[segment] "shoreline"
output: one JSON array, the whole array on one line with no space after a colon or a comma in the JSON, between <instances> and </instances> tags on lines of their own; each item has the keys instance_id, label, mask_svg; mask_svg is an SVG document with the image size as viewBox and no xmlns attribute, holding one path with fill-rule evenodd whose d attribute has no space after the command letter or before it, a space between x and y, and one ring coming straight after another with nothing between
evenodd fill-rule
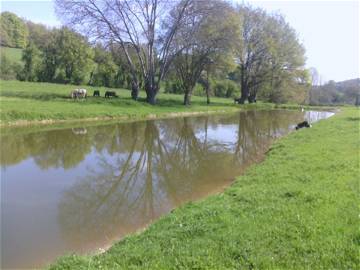
<instances>
[{"instance_id":1,"label":"shoreline","mask_svg":"<svg viewBox=\"0 0 360 270\"><path fill-rule=\"evenodd\" d=\"M63 125L70 124L93 123L103 121L108 123L115 122L126 122L161 119L168 119L180 117L202 116L203 115L219 114L234 113L249 110L297 110L303 108L306 110L313 110L337 112L339 111L339 107L327 107L294 105L282 104L261 103L259 104L248 104L240 105L237 107L231 107L220 109L197 111L183 111L175 112L153 113L134 115L108 116L104 116L85 118L55 119L31 120L21 119L8 122L4 122L0 120L0 128L36 127L54 126L58 124Z\"/></svg>"}]
</instances>

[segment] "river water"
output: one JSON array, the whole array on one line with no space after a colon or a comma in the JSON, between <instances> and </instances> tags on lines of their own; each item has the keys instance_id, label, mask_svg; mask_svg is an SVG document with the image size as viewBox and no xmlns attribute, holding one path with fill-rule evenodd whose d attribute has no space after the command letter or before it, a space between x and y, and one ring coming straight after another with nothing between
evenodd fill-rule
<instances>
[{"instance_id":1,"label":"river water","mask_svg":"<svg viewBox=\"0 0 360 270\"><path fill-rule=\"evenodd\" d=\"M227 186L250 165L262 160L271 143L276 139L292 131L297 123L307 119L313 122L329 117L333 113L321 112L302 112L282 110L272 111L250 111L233 114L167 119L52 130L48 131L14 132L7 130L1 136L1 269L42 267L52 262L59 256L71 253L81 254L98 252L120 239L125 235L139 230L183 203L199 199L222 190Z\"/></svg>"}]
</instances>

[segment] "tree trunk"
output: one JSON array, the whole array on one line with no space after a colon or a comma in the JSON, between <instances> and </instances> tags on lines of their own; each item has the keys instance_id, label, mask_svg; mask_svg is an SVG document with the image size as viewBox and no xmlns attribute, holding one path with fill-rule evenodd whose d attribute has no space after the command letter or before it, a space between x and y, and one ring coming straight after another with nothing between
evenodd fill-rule
<instances>
[{"instance_id":1,"label":"tree trunk","mask_svg":"<svg viewBox=\"0 0 360 270\"><path fill-rule=\"evenodd\" d=\"M249 89L247 84L245 80L245 69L243 65L241 65L241 96L238 102L240 104L244 104L249 95Z\"/></svg>"},{"instance_id":2,"label":"tree trunk","mask_svg":"<svg viewBox=\"0 0 360 270\"><path fill-rule=\"evenodd\" d=\"M250 94L248 97L248 102L251 103L256 103L256 94Z\"/></svg>"},{"instance_id":3,"label":"tree trunk","mask_svg":"<svg viewBox=\"0 0 360 270\"><path fill-rule=\"evenodd\" d=\"M154 105L156 104L156 93L155 93L154 89L149 90L151 91L147 91L147 96L146 100L149 104Z\"/></svg>"},{"instance_id":4,"label":"tree trunk","mask_svg":"<svg viewBox=\"0 0 360 270\"><path fill-rule=\"evenodd\" d=\"M183 105L187 106L191 104L191 92L189 91L185 91L184 97L184 101Z\"/></svg>"},{"instance_id":5,"label":"tree trunk","mask_svg":"<svg viewBox=\"0 0 360 270\"><path fill-rule=\"evenodd\" d=\"M210 98L209 93L209 89L210 88L206 87L206 94L207 100L207 104L210 104Z\"/></svg>"},{"instance_id":6,"label":"tree trunk","mask_svg":"<svg viewBox=\"0 0 360 270\"><path fill-rule=\"evenodd\" d=\"M155 105L156 101L156 96L158 88L158 86L151 83L150 82L149 80L145 80L145 90L147 95L146 100L149 104L154 105Z\"/></svg>"},{"instance_id":7,"label":"tree trunk","mask_svg":"<svg viewBox=\"0 0 360 270\"><path fill-rule=\"evenodd\" d=\"M133 100L137 100L138 98L139 91L139 87L138 83L134 82L132 82L132 85L131 96Z\"/></svg>"}]
</instances>

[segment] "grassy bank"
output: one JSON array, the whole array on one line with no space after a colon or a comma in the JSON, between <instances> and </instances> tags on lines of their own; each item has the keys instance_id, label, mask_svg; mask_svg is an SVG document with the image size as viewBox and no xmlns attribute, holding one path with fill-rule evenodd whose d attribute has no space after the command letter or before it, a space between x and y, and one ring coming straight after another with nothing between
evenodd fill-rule
<instances>
[{"instance_id":1,"label":"grassy bank","mask_svg":"<svg viewBox=\"0 0 360 270\"><path fill-rule=\"evenodd\" d=\"M130 98L130 94L129 90L121 89L111 89L100 87L79 86L47 83L37 83L14 81L8 81L0 80L0 101L1 105L0 116L0 125L5 126L37 124L53 124L77 122L88 122L96 120L128 120L161 117L169 117L179 115L189 115L197 113L222 112L229 112L247 108L266 109L280 108L287 109L298 109L300 105L278 105L261 103L248 105L235 105L231 99L211 97L211 104L207 106L205 97L192 96L192 105L187 107L182 105L183 96L181 95L159 93L158 98L158 103L154 106L144 103L145 93L141 91L140 101L134 101ZM85 101L77 101L69 98L70 91L76 88L85 88L89 91L90 97ZM104 94L106 90L116 91L119 97L110 99L105 99ZM102 97L91 97L94 89L101 91Z\"/></svg>"},{"instance_id":2,"label":"grassy bank","mask_svg":"<svg viewBox=\"0 0 360 270\"><path fill-rule=\"evenodd\" d=\"M130 236L115 244L105 253L94 256L70 256L61 258L49 268L54 269L356 269L359 265L359 253L360 240L358 208L359 202L359 134L360 110L353 108L346 108L340 113L327 120L316 123L313 128L301 130L279 140L268 153L265 161L251 168L223 193L209 197L203 201L187 204L157 221L142 233Z\"/></svg>"},{"instance_id":3,"label":"grassy bank","mask_svg":"<svg viewBox=\"0 0 360 270\"><path fill-rule=\"evenodd\" d=\"M158 103L155 107L144 102L145 94L141 92L140 102L131 100L129 91L122 89L110 89L117 92L119 98L105 99L103 96L107 88L99 87L79 86L44 83L36 83L13 81L0 81L1 112L0 117L2 125L25 121L42 121L46 123L46 120L58 121L65 120L90 120L119 118L123 119L136 118L143 118L149 115L153 117L175 113L207 112L210 111L232 111L237 109L231 99L217 98L213 98L211 105L207 105L204 97L198 97L194 96L192 100L192 106L186 107L182 105L182 95L162 94L158 94ZM88 89L90 96L95 89L101 91L102 97L90 97L85 101L76 101L69 98L70 91L80 87Z\"/></svg>"}]
</instances>

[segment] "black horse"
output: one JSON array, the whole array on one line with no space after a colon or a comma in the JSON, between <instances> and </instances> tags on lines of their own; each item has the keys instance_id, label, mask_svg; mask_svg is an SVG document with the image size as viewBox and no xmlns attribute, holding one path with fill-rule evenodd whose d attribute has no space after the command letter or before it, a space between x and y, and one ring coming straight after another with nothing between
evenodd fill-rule
<instances>
[{"instance_id":1,"label":"black horse","mask_svg":"<svg viewBox=\"0 0 360 270\"><path fill-rule=\"evenodd\" d=\"M105 98L116 97L117 97L116 92L114 91L106 91L105 94Z\"/></svg>"},{"instance_id":2,"label":"black horse","mask_svg":"<svg viewBox=\"0 0 360 270\"><path fill-rule=\"evenodd\" d=\"M99 97L100 95L100 91L98 90L94 90L93 95L95 97Z\"/></svg>"}]
</instances>

